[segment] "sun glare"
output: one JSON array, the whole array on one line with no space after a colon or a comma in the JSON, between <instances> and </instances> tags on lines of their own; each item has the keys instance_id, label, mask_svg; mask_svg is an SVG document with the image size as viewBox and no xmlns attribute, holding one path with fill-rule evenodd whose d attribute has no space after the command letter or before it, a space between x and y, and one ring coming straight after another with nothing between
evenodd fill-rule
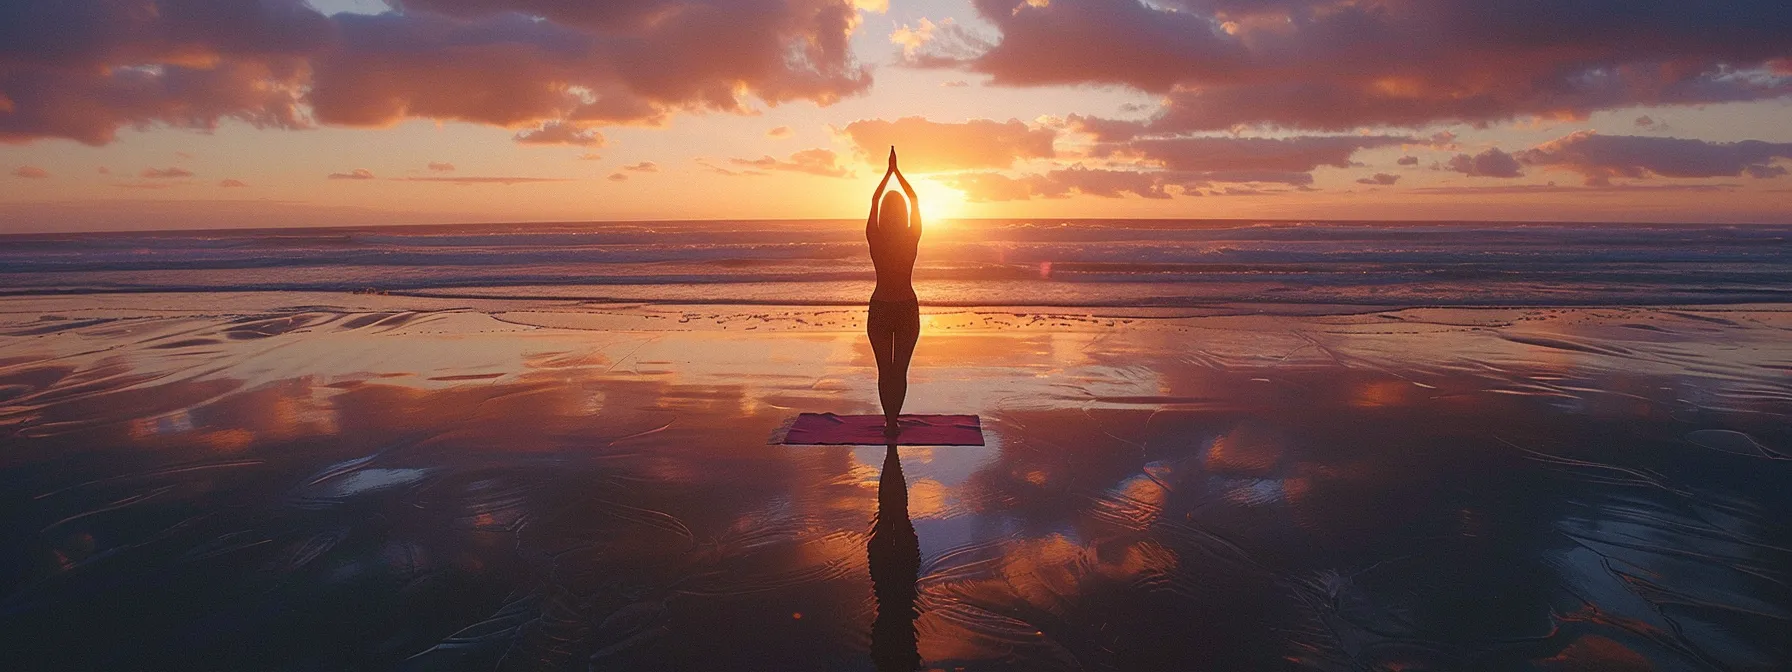
<instances>
[{"instance_id":1,"label":"sun glare","mask_svg":"<svg viewBox=\"0 0 1792 672\"><path fill-rule=\"evenodd\" d=\"M966 203L962 192L940 184L930 178L924 178L916 185L923 215L927 226L932 227L945 224L951 220L964 216Z\"/></svg>"}]
</instances>

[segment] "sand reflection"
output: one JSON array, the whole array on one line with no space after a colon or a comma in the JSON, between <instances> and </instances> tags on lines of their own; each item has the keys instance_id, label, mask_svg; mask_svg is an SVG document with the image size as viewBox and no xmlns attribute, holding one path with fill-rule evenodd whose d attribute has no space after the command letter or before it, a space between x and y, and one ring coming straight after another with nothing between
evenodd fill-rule
<instances>
[{"instance_id":1,"label":"sand reflection","mask_svg":"<svg viewBox=\"0 0 1792 672\"><path fill-rule=\"evenodd\" d=\"M1522 344L1488 323L1390 326L1395 318L1218 318L1042 333L989 318L1014 332L944 329L925 340L912 395L920 410L982 413L991 444L981 449L786 448L764 440L797 410L866 411L874 397L860 333L612 330L522 327L473 312L333 314L315 308L298 319L186 316L14 336L0 345L0 533L6 538L0 627L23 646L20 668L424 668L839 669L941 669L1594 668L1645 663L1658 668L1768 668L1792 655L1778 634L1792 615L1788 429L1782 317L1724 329L1727 351L1694 332L1617 342L1599 315L1523 323Z\"/></svg>"}]
</instances>

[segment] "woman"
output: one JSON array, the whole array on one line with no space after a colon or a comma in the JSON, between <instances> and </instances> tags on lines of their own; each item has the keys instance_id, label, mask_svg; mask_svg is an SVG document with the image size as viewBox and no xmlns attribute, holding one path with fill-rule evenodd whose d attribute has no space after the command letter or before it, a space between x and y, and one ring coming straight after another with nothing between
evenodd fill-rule
<instances>
[{"instance_id":1,"label":"woman","mask_svg":"<svg viewBox=\"0 0 1792 672\"><path fill-rule=\"evenodd\" d=\"M910 281L923 225L914 190L898 170L896 153L892 145L887 172L873 194L865 232L877 277L876 286L869 302L867 329L879 372L879 395L885 418L885 433L894 436L899 430L898 419L906 394L906 374L919 334L918 301ZM897 178L908 200L893 191L883 193L892 175Z\"/></svg>"}]
</instances>

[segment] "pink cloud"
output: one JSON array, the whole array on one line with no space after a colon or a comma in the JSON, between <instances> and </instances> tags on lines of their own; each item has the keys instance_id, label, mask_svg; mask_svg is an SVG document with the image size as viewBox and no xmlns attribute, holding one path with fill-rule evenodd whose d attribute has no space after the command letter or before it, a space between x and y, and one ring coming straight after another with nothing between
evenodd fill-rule
<instances>
[{"instance_id":1,"label":"pink cloud","mask_svg":"<svg viewBox=\"0 0 1792 672\"><path fill-rule=\"evenodd\" d=\"M328 175L328 179L337 180L375 180L375 176L370 170L358 168L346 173L332 173Z\"/></svg>"},{"instance_id":2,"label":"pink cloud","mask_svg":"<svg viewBox=\"0 0 1792 672\"><path fill-rule=\"evenodd\" d=\"M244 188L248 186L245 182L235 179L223 179L217 185L222 188Z\"/></svg>"},{"instance_id":3,"label":"pink cloud","mask_svg":"<svg viewBox=\"0 0 1792 672\"><path fill-rule=\"evenodd\" d=\"M12 175L19 178L32 179L46 179L50 177L50 173L40 167L26 165L19 167L12 172Z\"/></svg>"},{"instance_id":4,"label":"pink cloud","mask_svg":"<svg viewBox=\"0 0 1792 672\"><path fill-rule=\"evenodd\" d=\"M625 166L621 169L628 171L647 173L652 173L659 172L659 168L656 163L649 161L645 161Z\"/></svg>"},{"instance_id":5,"label":"pink cloud","mask_svg":"<svg viewBox=\"0 0 1792 672\"><path fill-rule=\"evenodd\" d=\"M613 182L623 182L628 180L629 176L621 172L617 172L609 175L606 179Z\"/></svg>"},{"instance_id":6,"label":"pink cloud","mask_svg":"<svg viewBox=\"0 0 1792 672\"><path fill-rule=\"evenodd\" d=\"M447 162L430 162L427 166L428 170L435 172L452 172L456 170L454 164Z\"/></svg>"},{"instance_id":7,"label":"pink cloud","mask_svg":"<svg viewBox=\"0 0 1792 672\"><path fill-rule=\"evenodd\" d=\"M1384 173L1376 173L1371 176L1357 179L1356 183L1375 186L1387 186L1395 184L1400 179L1399 175Z\"/></svg>"}]
</instances>

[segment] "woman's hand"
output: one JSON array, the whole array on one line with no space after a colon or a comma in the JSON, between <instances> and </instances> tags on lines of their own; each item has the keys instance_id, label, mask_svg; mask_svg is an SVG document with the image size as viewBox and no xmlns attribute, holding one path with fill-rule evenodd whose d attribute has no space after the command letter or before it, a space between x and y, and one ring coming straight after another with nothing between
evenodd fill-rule
<instances>
[{"instance_id":1,"label":"woman's hand","mask_svg":"<svg viewBox=\"0 0 1792 672\"><path fill-rule=\"evenodd\" d=\"M888 159L888 172L893 172L897 171L897 156L893 145L892 144Z\"/></svg>"}]
</instances>

